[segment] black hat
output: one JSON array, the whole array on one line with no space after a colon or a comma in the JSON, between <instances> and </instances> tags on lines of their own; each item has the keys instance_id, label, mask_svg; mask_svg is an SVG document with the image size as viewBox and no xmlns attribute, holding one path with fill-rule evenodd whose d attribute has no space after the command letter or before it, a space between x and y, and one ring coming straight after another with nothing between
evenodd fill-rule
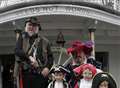
<instances>
[{"instance_id":1,"label":"black hat","mask_svg":"<svg viewBox=\"0 0 120 88\"><path fill-rule=\"evenodd\" d=\"M99 88L99 86L103 81L107 81L109 84L108 83L109 88L117 88L116 82L110 74L105 72L100 73L96 74L94 78L93 77L92 88Z\"/></svg>"},{"instance_id":2,"label":"black hat","mask_svg":"<svg viewBox=\"0 0 120 88\"><path fill-rule=\"evenodd\" d=\"M31 22L31 23L39 26L39 30L41 30L41 26L40 23L36 17L31 17L27 19L26 18L25 25L27 22Z\"/></svg>"},{"instance_id":3,"label":"black hat","mask_svg":"<svg viewBox=\"0 0 120 88\"><path fill-rule=\"evenodd\" d=\"M51 69L49 73L51 74L52 73L59 72L66 73L70 73L70 71L66 69L66 68L61 65L57 65L59 66L55 66L52 68Z\"/></svg>"}]
</instances>

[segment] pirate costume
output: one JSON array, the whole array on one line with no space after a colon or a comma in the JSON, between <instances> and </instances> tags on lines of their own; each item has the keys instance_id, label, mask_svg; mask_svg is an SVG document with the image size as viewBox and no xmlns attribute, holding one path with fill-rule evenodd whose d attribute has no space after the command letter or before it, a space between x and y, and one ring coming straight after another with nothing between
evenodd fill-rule
<instances>
[{"instance_id":1,"label":"pirate costume","mask_svg":"<svg viewBox=\"0 0 120 88\"><path fill-rule=\"evenodd\" d=\"M51 50L50 45L48 40L38 35L38 33L31 36L29 36L27 32L22 32L24 33L21 33L16 43L15 53L18 58L19 56L19 60L17 60L18 64L20 64L21 71L20 74L21 74L20 81L20 88L46 88L48 84L48 78L43 76L41 73L42 69L46 67L50 69L53 63L53 56ZM29 21L30 25L34 26L38 26L40 31L41 29L40 25L37 19L33 17L28 19L27 19L25 23L25 26ZM30 62L29 56L33 56L34 54L35 53L36 60L38 61L39 66L37 67L35 67L31 65L31 60ZM40 62L42 64L39 64L39 60ZM39 41L36 41L37 40Z\"/></svg>"},{"instance_id":2,"label":"pirate costume","mask_svg":"<svg viewBox=\"0 0 120 88\"><path fill-rule=\"evenodd\" d=\"M74 88L91 88L92 84L92 80L94 76L97 72L96 67L91 64L84 64L74 69L74 72L78 75L78 79L77 80ZM79 79L79 77L80 77L80 78ZM82 78L81 79L81 77L82 77Z\"/></svg>"},{"instance_id":3,"label":"pirate costume","mask_svg":"<svg viewBox=\"0 0 120 88\"><path fill-rule=\"evenodd\" d=\"M58 66L56 66L51 69L50 74L53 73L54 75L54 80L53 80L49 83L48 88L69 88L68 84L64 78L65 74L70 72L62 66L60 65Z\"/></svg>"}]
</instances>

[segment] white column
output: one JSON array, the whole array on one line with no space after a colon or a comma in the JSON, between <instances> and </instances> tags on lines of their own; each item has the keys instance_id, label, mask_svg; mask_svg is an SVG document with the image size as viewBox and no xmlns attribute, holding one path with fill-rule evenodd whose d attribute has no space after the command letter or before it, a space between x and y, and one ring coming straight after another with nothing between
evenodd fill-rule
<instances>
[{"instance_id":1,"label":"white column","mask_svg":"<svg viewBox=\"0 0 120 88\"><path fill-rule=\"evenodd\" d=\"M93 46L93 50L91 54L91 55L95 57L95 30L97 29L93 28L89 28L91 29L87 29L89 30L89 34L90 40L94 43Z\"/></svg>"},{"instance_id":2,"label":"white column","mask_svg":"<svg viewBox=\"0 0 120 88\"><path fill-rule=\"evenodd\" d=\"M94 43L93 46L93 52L92 50L91 55L95 57L95 35L96 27L98 23L97 19L96 21L95 19L93 26L92 27L88 29L89 33L89 37L92 42Z\"/></svg>"}]
</instances>

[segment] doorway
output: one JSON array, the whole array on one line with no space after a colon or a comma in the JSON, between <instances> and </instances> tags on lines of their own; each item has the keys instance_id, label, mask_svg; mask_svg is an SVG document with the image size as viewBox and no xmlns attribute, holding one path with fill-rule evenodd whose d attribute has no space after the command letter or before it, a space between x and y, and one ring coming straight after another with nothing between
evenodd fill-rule
<instances>
[{"instance_id":1,"label":"doorway","mask_svg":"<svg viewBox=\"0 0 120 88\"><path fill-rule=\"evenodd\" d=\"M13 79L14 81L13 76L13 72L15 59L15 55L13 54L9 54L7 55L0 55L1 62L2 68L3 66L2 75L2 84L3 88L14 88L14 83Z\"/></svg>"},{"instance_id":2,"label":"doorway","mask_svg":"<svg viewBox=\"0 0 120 88\"><path fill-rule=\"evenodd\" d=\"M98 61L102 63L102 70L106 72L110 71L109 70L109 61L108 56L109 58L109 53L107 52L97 52L95 53L96 61Z\"/></svg>"}]
</instances>

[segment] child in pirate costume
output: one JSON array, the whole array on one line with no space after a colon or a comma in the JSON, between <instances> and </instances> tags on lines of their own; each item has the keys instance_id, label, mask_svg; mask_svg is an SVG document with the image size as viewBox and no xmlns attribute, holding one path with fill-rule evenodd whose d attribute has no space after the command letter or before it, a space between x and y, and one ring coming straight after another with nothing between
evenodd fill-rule
<instances>
[{"instance_id":1,"label":"child in pirate costume","mask_svg":"<svg viewBox=\"0 0 120 88\"><path fill-rule=\"evenodd\" d=\"M111 77L110 73L102 72L103 73L99 73L95 75L93 79L92 86L91 88L117 88L116 82L112 76Z\"/></svg>"},{"instance_id":2,"label":"child in pirate costume","mask_svg":"<svg viewBox=\"0 0 120 88\"><path fill-rule=\"evenodd\" d=\"M74 69L74 71L78 76L78 78L74 87L75 88L91 88L92 84L92 82L93 78L96 73L97 72L96 67L91 64L84 64ZM79 79L79 77L80 77L80 78Z\"/></svg>"},{"instance_id":3,"label":"child in pirate costume","mask_svg":"<svg viewBox=\"0 0 120 88\"><path fill-rule=\"evenodd\" d=\"M48 88L69 88L68 85L69 84L65 81L64 77L66 73L69 73L69 71L62 66L58 65L60 66L55 66L55 67L51 69L50 74L54 74L54 80L53 80L49 83Z\"/></svg>"}]
</instances>

